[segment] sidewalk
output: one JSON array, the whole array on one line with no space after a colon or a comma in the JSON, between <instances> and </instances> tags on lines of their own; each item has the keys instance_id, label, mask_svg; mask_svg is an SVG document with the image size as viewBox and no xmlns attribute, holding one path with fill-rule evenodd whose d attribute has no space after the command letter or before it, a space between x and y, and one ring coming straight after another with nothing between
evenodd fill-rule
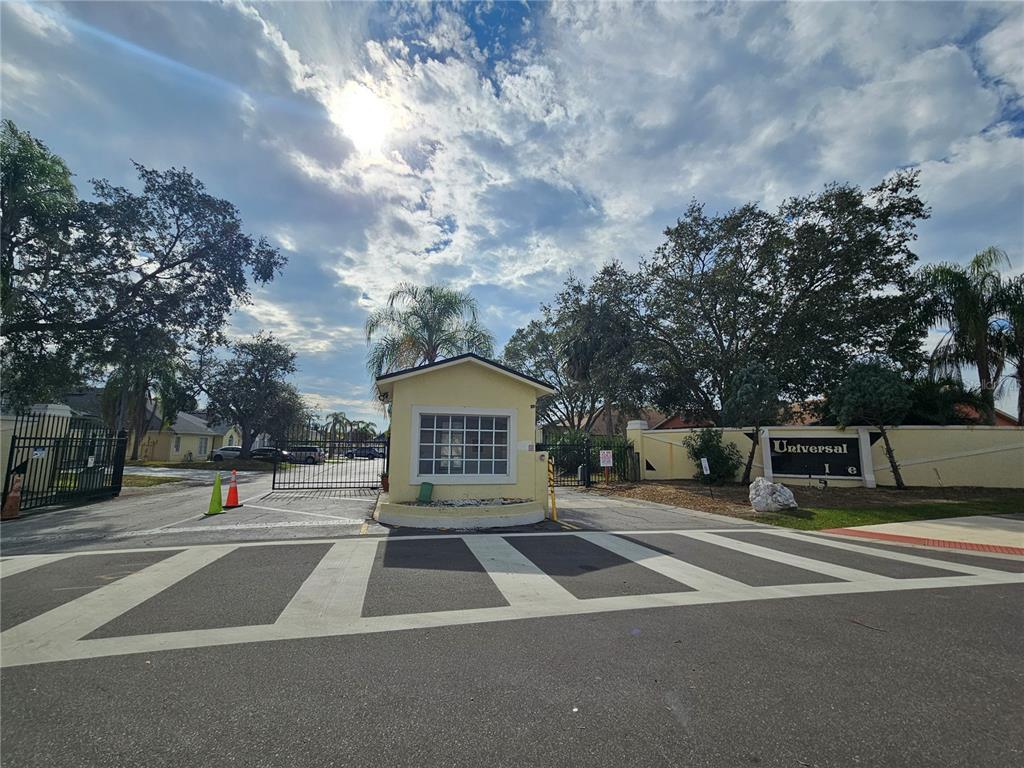
<instances>
[{"instance_id":1,"label":"sidewalk","mask_svg":"<svg viewBox=\"0 0 1024 768\"><path fill-rule=\"evenodd\" d=\"M828 529L821 532L877 540L926 546L1024 556L1024 513L1008 515L990 516L983 515L935 520L912 521L847 528Z\"/></svg>"}]
</instances>

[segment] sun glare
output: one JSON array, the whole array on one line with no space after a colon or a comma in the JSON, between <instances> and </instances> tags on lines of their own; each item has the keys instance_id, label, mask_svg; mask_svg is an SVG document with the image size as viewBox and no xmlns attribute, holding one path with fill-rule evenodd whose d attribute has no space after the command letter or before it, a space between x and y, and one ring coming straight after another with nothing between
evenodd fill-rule
<instances>
[{"instance_id":1,"label":"sun glare","mask_svg":"<svg viewBox=\"0 0 1024 768\"><path fill-rule=\"evenodd\" d=\"M392 111L387 102L367 87L361 84L350 82L345 87L338 100L334 117L344 132L352 141L360 154L375 154L381 152L393 125Z\"/></svg>"}]
</instances>

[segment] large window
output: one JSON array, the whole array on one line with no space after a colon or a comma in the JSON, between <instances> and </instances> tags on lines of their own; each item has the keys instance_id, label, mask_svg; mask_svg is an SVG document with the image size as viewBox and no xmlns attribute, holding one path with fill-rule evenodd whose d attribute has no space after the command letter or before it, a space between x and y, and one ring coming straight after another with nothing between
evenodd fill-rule
<instances>
[{"instance_id":1,"label":"large window","mask_svg":"<svg viewBox=\"0 0 1024 768\"><path fill-rule=\"evenodd\" d=\"M173 453L180 453L181 440L180 436L175 436L173 444Z\"/></svg>"},{"instance_id":2,"label":"large window","mask_svg":"<svg viewBox=\"0 0 1024 768\"><path fill-rule=\"evenodd\" d=\"M200 456L205 456L208 451L208 438L204 437L199 438L198 453L199 451Z\"/></svg>"},{"instance_id":3,"label":"large window","mask_svg":"<svg viewBox=\"0 0 1024 768\"><path fill-rule=\"evenodd\" d=\"M464 482L486 478L507 481L514 476L511 452L510 415L489 415L481 413L438 413L420 412L416 424L418 431L415 458L415 476L419 478L441 478L457 476Z\"/></svg>"}]
</instances>

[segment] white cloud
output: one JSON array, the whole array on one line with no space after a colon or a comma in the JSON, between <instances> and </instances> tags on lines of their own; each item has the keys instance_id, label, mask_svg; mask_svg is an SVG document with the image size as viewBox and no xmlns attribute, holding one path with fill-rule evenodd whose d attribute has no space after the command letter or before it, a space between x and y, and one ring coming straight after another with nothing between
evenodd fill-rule
<instances>
[{"instance_id":1,"label":"white cloud","mask_svg":"<svg viewBox=\"0 0 1024 768\"><path fill-rule=\"evenodd\" d=\"M1018 5L1016 12L1012 14L979 41L979 46L982 58L990 75L997 78L1012 90L1014 96L1019 97L1024 95L1024 14Z\"/></svg>"},{"instance_id":2,"label":"white cloud","mask_svg":"<svg viewBox=\"0 0 1024 768\"><path fill-rule=\"evenodd\" d=\"M3 3L3 10L8 14L8 20L13 19L31 33L52 43L67 43L73 38L69 28L60 20L59 15L43 4L23 2L19 0Z\"/></svg>"}]
</instances>

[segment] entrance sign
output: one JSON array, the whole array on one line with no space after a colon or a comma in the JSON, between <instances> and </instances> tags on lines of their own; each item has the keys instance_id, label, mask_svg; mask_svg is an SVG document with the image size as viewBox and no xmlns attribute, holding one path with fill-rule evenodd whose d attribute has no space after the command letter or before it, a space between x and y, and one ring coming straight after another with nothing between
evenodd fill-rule
<instances>
[{"instance_id":1,"label":"entrance sign","mask_svg":"<svg viewBox=\"0 0 1024 768\"><path fill-rule=\"evenodd\" d=\"M863 475L859 438L855 437L788 437L772 435L769 439L771 468L774 475L829 478L862 479Z\"/></svg>"},{"instance_id":2,"label":"entrance sign","mask_svg":"<svg viewBox=\"0 0 1024 768\"><path fill-rule=\"evenodd\" d=\"M600 450L600 466L605 468L614 466L613 457L613 450Z\"/></svg>"}]
</instances>

